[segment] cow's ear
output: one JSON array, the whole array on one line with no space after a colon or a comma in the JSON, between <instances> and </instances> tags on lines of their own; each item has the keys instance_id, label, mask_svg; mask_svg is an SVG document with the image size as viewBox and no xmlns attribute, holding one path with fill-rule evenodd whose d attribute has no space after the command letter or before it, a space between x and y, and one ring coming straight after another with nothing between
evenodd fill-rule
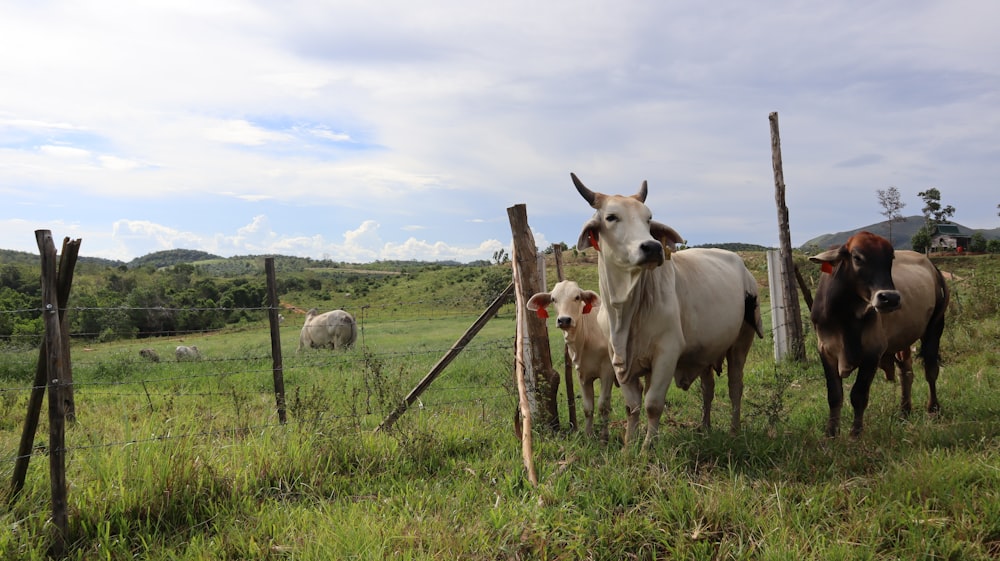
<instances>
[{"instance_id":1,"label":"cow's ear","mask_svg":"<svg viewBox=\"0 0 1000 561\"><path fill-rule=\"evenodd\" d=\"M676 244L685 242L683 238L675 229L656 221L650 222L650 234L668 249L671 250L675 249Z\"/></svg>"},{"instance_id":2,"label":"cow's ear","mask_svg":"<svg viewBox=\"0 0 1000 561\"><path fill-rule=\"evenodd\" d=\"M591 312L594 307L600 307L600 298L598 294L589 290L584 290L581 295L581 300L585 303L581 313L587 314Z\"/></svg>"},{"instance_id":3,"label":"cow's ear","mask_svg":"<svg viewBox=\"0 0 1000 561\"><path fill-rule=\"evenodd\" d=\"M548 314L546 308L552 301L550 293L536 293L527 301L526 306L527 310L535 311L538 317L544 319L548 317Z\"/></svg>"},{"instance_id":4,"label":"cow's ear","mask_svg":"<svg viewBox=\"0 0 1000 561\"><path fill-rule=\"evenodd\" d=\"M599 234L600 224L596 216L585 224L577 242L577 249L581 251L585 250L592 246L595 250L600 251L599 242Z\"/></svg>"},{"instance_id":5,"label":"cow's ear","mask_svg":"<svg viewBox=\"0 0 1000 561\"><path fill-rule=\"evenodd\" d=\"M821 271L825 273L832 273L833 269L833 266L840 262L846 253L846 247L841 247L828 250L814 256L809 257L810 262L821 264Z\"/></svg>"}]
</instances>

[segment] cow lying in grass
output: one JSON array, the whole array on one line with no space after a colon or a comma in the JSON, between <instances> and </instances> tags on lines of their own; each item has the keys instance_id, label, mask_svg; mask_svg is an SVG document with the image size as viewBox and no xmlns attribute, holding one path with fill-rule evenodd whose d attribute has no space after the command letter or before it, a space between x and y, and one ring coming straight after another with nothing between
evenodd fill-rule
<instances>
[{"instance_id":1,"label":"cow lying in grass","mask_svg":"<svg viewBox=\"0 0 1000 561\"><path fill-rule=\"evenodd\" d=\"M346 349L352 347L356 340L357 330L355 319L351 314L343 310L335 310L321 314L314 308L308 311L300 335L298 352L305 348L316 348L329 347L333 349Z\"/></svg>"},{"instance_id":2,"label":"cow lying in grass","mask_svg":"<svg viewBox=\"0 0 1000 561\"><path fill-rule=\"evenodd\" d=\"M197 346L186 346L182 345L175 348L175 357L177 361L187 361L198 360L202 358L201 354Z\"/></svg>"}]
</instances>

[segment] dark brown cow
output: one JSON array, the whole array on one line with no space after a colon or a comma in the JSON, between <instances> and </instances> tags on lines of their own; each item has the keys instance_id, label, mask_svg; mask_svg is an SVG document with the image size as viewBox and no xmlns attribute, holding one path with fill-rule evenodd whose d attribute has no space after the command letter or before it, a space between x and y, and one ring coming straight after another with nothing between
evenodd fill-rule
<instances>
[{"instance_id":1,"label":"dark brown cow","mask_svg":"<svg viewBox=\"0 0 1000 561\"><path fill-rule=\"evenodd\" d=\"M811 311L811 318L817 334L819 351L826 378L830 411L826 432L831 437L838 434L844 394L842 381L856 369L858 373L850 394L854 415L851 436L859 436L863 430L863 417L875 372L880 366L891 380L896 364L901 368L901 409L904 415L910 412L913 375L909 347L918 339L922 342L919 354L923 361L929 390L928 412L937 412L940 408L936 393L936 382L939 371L939 348L949 296L947 286L940 272L924 255L911 251L895 251L886 239L868 232L860 232L849 239L843 246L826 251L810 258L813 262L822 264L823 271Z\"/></svg>"}]
</instances>

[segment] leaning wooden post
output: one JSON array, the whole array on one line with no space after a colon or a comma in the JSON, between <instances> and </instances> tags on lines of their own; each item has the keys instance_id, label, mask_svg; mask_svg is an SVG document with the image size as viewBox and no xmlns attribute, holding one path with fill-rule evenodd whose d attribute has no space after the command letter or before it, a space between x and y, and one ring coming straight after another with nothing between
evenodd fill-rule
<instances>
[{"instance_id":1,"label":"leaning wooden post","mask_svg":"<svg viewBox=\"0 0 1000 561\"><path fill-rule=\"evenodd\" d=\"M46 373L48 386L50 487L52 508L52 521L56 530L51 549L53 555L62 556L65 550L68 528L66 477L65 468L65 404L62 397L65 381L63 377L66 365L64 361L61 329L59 315L55 247L49 230L37 230L36 239L41 254L42 274L42 314L45 326Z\"/></svg>"},{"instance_id":2,"label":"leaning wooden post","mask_svg":"<svg viewBox=\"0 0 1000 561\"><path fill-rule=\"evenodd\" d=\"M792 253L789 225L789 217L785 199L785 187L781 154L777 111L769 114L771 135L772 161L775 182L779 227L779 238L782 262L782 275L785 310L785 324L787 328L791 357L797 361L805 361L805 353L801 315L794 273L795 268Z\"/></svg>"},{"instance_id":3,"label":"leaning wooden post","mask_svg":"<svg viewBox=\"0 0 1000 561\"><path fill-rule=\"evenodd\" d=\"M80 244L80 239L72 241L66 236L63 241L62 251L59 256L59 262L57 276L57 295L59 310L60 328L62 335L62 351L66 367L63 376L64 384L62 397L64 402L66 421L75 422L76 418L71 356L70 352L69 321L66 313L75 267L77 261Z\"/></svg>"},{"instance_id":4,"label":"leaning wooden post","mask_svg":"<svg viewBox=\"0 0 1000 561\"><path fill-rule=\"evenodd\" d=\"M266 257L265 262L265 268L269 305L268 311L270 328L273 380L275 392L277 413L280 424L286 424L286 407L283 374L283 367L280 336L280 327L278 313L278 301L274 257Z\"/></svg>"},{"instance_id":5,"label":"leaning wooden post","mask_svg":"<svg viewBox=\"0 0 1000 561\"><path fill-rule=\"evenodd\" d=\"M564 345L564 378L566 386L566 390L568 409L568 415L570 427L574 431L578 429L575 401L575 395L573 377L573 364L567 346ZM562 252L560 244L553 244L553 252L558 282L565 280L562 261Z\"/></svg>"},{"instance_id":6,"label":"leaning wooden post","mask_svg":"<svg viewBox=\"0 0 1000 561\"><path fill-rule=\"evenodd\" d=\"M526 363L524 359L525 349L525 339L524 335L525 325L523 318L525 302L522 291L515 290L516 313L515 344L515 379L517 384L519 399L519 415L521 423L517 430L521 441L523 463L527 472L529 482L533 485L538 486L537 475L533 458L533 442L531 429L532 409L525 377ZM512 269L513 281L512 286L517 288L521 283L519 268L515 265ZM512 247L512 261L516 263L517 249Z\"/></svg>"},{"instance_id":7,"label":"leaning wooden post","mask_svg":"<svg viewBox=\"0 0 1000 561\"><path fill-rule=\"evenodd\" d=\"M559 375L552 367L548 333L545 320L533 314L523 314L523 304L533 295L546 289L539 273L537 265L537 250L533 236L528 225L525 205L519 204L507 209L513 237L513 266L518 269L516 275L519 281L515 283L516 296L523 302L517 308L518 317L524 317L527 338L531 342L530 361L524 365L533 373L536 383L534 390L539 399L546 403L547 424L554 430L559 429L558 397Z\"/></svg>"}]
</instances>

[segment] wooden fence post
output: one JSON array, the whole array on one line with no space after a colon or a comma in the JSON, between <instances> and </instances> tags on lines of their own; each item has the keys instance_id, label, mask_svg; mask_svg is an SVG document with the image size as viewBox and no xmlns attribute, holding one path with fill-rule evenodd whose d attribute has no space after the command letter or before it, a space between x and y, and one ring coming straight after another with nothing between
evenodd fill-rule
<instances>
[{"instance_id":1,"label":"wooden fence post","mask_svg":"<svg viewBox=\"0 0 1000 561\"><path fill-rule=\"evenodd\" d=\"M277 291L274 257L266 257L265 262L265 268L269 306L268 312L269 318L272 356L272 365L273 381L275 392L277 413L280 424L286 424L286 405L283 375L283 365L280 334L280 327L278 309L279 303Z\"/></svg>"},{"instance_id":2,"label":"wooden fence post","mask_svg":"<svg viewBox=\"0 0 1000 561\"><path fill-rule=\"evenodd\" d=\"M39 354L34 381L28 403L27 412L13 472L10 497L11 502L15 499L23 488L29 464L43 399L47 385L47 375L46 349L43 343L39 348ZM67 303L69 298L73 275L81 241L79 239L71 241L66 237L63 245L57 282L57 296L61 326L68 335L68 327L64 324ZM65 354L67 367L67 379L72 380L68 350ZM69 337L63 337L63 348L65 352L68 347ZM64 391L63 399L67 407L72 406L72 401L67 403Z\"/></svg>"},{"instance_id":3,"label":"wooden fence post","mask_svg":"<svg viewBox=\"0 0 1000 561\"><path fill-rule=\"evenodd\" d=\"M568 347L564 345L564 380L566 385L566 389L568 409L568 415L570 427L574 431L578 429L575 401L575 394L573 376L573 364L569 352ZM560 244L553 244L553 253L557 276L557 280L561 282L565 280L562 261L562 252Z\"/></svg>"},{"instance_id":4,"label":"wooden fence post","mask_svg":"<svg viewBox=\"0 0 1000 561\"><path fill-rule=\"evenodd\" d=\"M785 198L785 187L781 154L777 111L769 114L771 134L772 161L775 183L779 225L779 236L781 255L783 266L782 276L785 311L784 325L787 329L791 356L795 361L805 361L805 351L801 315L794 273L795 268L792 253L789 225L789 216Z\"/></svg>"},{"instance_id":5,"label":"wooden fence post","mask_svg":"<svg viewBox=\"0 0 1000 561\"><path fill-rule=\"evenodd\" d=\"M59 308L60 329L62 334L62 350L66 367L63 375L64 384L62 397L64 401L66 420L70 422L76 422L75 404L72 368L68 319L66 312L69 297L80 245L80 239L72 241L67 237L65 237L60 255L57 276L57 296Z\"/></svg>"},{"instance_id":6,"label":"wooden fence post","mask_svg":"<svg viewBox=\"0 0 1000 561\"><path fill-rule=\"evenodd\" d=\"M62 395L65 383L64 377L66 366L64 360L61 327L59 316L56 252L49 230L37 230L36 238L41 255L42 275L42 315L45 325L46 372L48 387L50 488L52 508L52 519L55 533L50 551L52 555L60 556L64 555L68 531L67 498L65 464L65 405Z\"/></svg>"},{"instance_id":7,"label":"wooden fence post","mask_svg":"<svg viewBox=\"0 0 1000 561\"><path fill-rule=\"evenodd\" d=\"M531 342L530 361L524 367L531 370L536 382L534 390L539 399L546 403L546 422L554 430L559 430L558 397L559 375L552 367L548 333L545 321L533 314L525 314L521 304L517 310L517 318L524 318L527 338ZM533 236L528 225L525 205L521 204L507 208L513 237L513 266L517 268L515 288L519 302L526 302L535 293L545 291L537 265L537 250Z\"/></svg>"}]
</instances>

